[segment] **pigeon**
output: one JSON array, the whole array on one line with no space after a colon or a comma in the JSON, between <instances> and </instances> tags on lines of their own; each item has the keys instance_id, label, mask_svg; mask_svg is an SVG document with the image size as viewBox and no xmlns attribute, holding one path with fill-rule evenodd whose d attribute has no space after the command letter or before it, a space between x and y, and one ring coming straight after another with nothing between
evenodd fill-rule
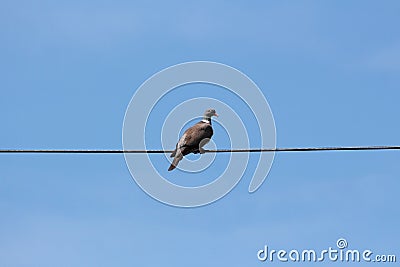
<instances>
[{"instance_id":1,"label":"pigeon","mask_svg":"<svg viewBox=\"0 0 400 267\"><path fill-rule=\"evenodd\" d=\"M180 160L186 155L191 153L198 154L198 153L202 154L206 153L202 147L209 142L213 134L213 129L211 125L211 117L214 116L218 117L218 115L214 109L207 109L203 115L203 119L185 131L184 133L176 145L176 149L172 152L171 157L174 157L173 161L168 170L169 171L174 170L177 166Z\"/></svg>"}]
</instances>

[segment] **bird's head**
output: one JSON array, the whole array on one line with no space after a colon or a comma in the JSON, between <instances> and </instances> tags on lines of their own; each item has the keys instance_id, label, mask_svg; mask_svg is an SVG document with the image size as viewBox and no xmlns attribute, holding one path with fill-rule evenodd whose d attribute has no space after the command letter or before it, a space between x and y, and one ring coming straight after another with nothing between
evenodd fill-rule
<instances>
[{"instance_id":1,"label":"bird's head","mask_svg":"<svg viewBox=\"0 0 400 267\"><path fill-rule=\"evenodd\" d=\"M204 118L212 118L210 117L214 116L218 117L218 115L215 110L216 109L207 109L204 114L204 116L203 114Z\"/></svg>"}]
</instances>

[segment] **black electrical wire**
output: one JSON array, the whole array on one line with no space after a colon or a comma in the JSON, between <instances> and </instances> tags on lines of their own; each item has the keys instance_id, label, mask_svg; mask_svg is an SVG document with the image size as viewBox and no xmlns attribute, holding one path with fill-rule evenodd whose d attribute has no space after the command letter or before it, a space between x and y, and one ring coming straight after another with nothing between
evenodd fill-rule
<instances>
[{"instance_id":1,"label":"black electrical wire","mask_svg":"<svg viewBox=\"0 0 400 267\"><path fill-rule=\"evenodd\" d=\"M227 149L205 150L206 153L235 153L274 152L300 152L323 151L349 151L382 150L400 150L400 146L352 146L348 147L310 147L282 148L261 148L239 149ZM122 154L126 153L133 154L148 154L171 153L173 150L118 150L96 149L0 149L0 153L10 153L14 154L18 153L25 154Z\"/></svg>"}]
</instances>

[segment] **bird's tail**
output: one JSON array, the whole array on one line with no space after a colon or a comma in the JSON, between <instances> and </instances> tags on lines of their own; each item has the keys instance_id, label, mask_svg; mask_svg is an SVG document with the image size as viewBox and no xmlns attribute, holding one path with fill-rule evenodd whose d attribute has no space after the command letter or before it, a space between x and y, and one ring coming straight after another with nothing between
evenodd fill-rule
<instances>
[{"instance_id":1,"label":"bird's tail","mask_svg":"<svg viewBox=\"0 0 400 267\"><path fill-rule=\"evenodd\" d=\"M175 156L173 161L168 170L169 171L170 171L174 170L177 166L179 162L183 157L182 153L180 152L182 151L177 151L175 154Z\"/></svg>"}]
</instances>

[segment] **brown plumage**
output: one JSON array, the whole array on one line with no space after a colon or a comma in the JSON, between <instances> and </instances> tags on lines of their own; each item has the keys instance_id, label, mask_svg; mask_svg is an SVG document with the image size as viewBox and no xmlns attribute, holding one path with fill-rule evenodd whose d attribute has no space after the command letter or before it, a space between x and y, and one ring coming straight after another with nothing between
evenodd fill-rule
<instances>
[{"instance_id":1,"label":"brown plumage","mask_svg":"<svg viewBox=\"0 0 400 267\"><path fill-rule=\"evenodd\" d=\"M171 155L174 159L168 170L169 171L175 169L179 162L185 155L192 153L196 154L198 153L203 154L204 152L203 146L208 143L211 138L213 134L213 130L211 124L211 116L218 116L214 109L208 109L204 114L203 120L197 123L193 126L186 130L178 142L174 151Z\"/></svg>"}]
</instances>

